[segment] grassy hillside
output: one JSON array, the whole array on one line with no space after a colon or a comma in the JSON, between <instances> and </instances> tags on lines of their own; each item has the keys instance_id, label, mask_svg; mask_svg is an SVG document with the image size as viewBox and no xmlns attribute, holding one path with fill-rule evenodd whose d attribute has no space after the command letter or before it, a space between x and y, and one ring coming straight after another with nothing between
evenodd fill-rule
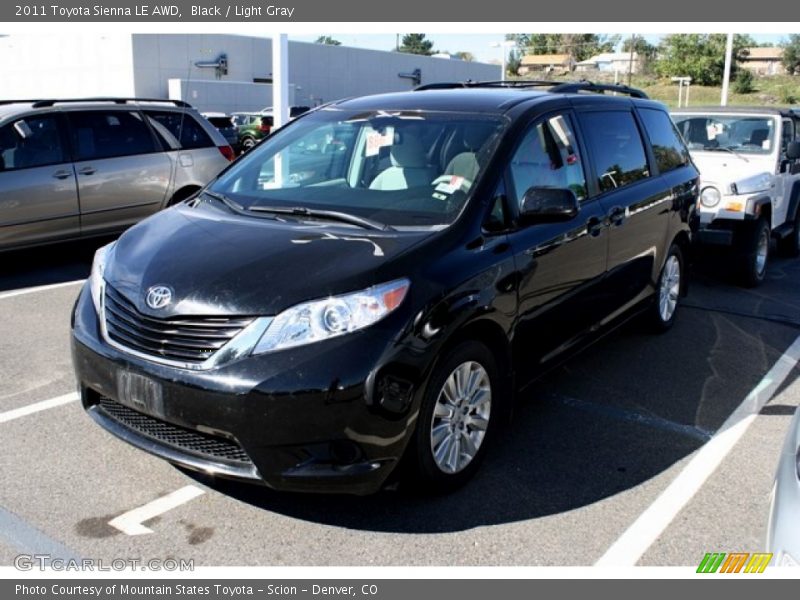
<instances>
[{"instance_id":1,"label":"grassy hillside","mask_svg":"<svg viewBox=\"0 0 800 600\"><path fill-rule=\"evenodd\" d=\"M753 81L753 92L746 94L735 93L735 82L731 84L728 100L728 105L774 106L778 107L793 106L800 106L800 76L785 76L755 77ZM632 86L643 90L653 99L663 102L671 107L677 107L678 95L678 85L667 78L633 75ZM721 86L705 86L691 85L689 93L689 106L719 105L721 96ZM553 77L554 81L572 81L584 78L600 83L613 83L614 79L613 73L574 73ZM627 83L627 76L620 75L620 83Z\"/></svg>"}]
</instances>

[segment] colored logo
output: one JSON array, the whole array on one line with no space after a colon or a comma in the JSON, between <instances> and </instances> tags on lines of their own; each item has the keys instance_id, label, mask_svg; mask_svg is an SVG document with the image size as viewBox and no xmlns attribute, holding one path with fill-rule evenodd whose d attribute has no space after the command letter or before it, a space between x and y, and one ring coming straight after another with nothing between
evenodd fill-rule
<instances>
[{"instance_id":1,"label":"colored logo","mask_svg":"<svg viewBox=\"0 0 800 600\"><path fill-rule=\"evenodd\" d=\"M171 303L173 292L169 287L161 285L150 287L146 296L146 304L153 309L160 309L165 307Z\"/></svg>"},{"instance_id":2,"label":"colored logo","mask_svg":"<svg viewBox=\"0 0 800 600\"><path fill-rule=\"evenodd\" d=\"M696 572L701 573L763 573L773 557L773 553L706 553L699 565Z\"/></svg>"}]
</instances>

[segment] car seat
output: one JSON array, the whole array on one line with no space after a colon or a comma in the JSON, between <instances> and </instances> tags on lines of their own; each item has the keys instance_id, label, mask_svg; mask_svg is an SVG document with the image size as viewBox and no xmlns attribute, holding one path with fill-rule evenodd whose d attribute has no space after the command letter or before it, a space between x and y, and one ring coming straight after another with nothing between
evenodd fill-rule
<instances>
[{"instance_id":1,"label":"car seat","mask_svg":"<svg viewBox=\"0 0 800 600\"><path fill-rule=\"evenodd\" d=\"M370 185L370 189L379 190L399 190L429 185L434 175L434 171L427 163L426 157L422 143L418 138L406 132L401 142L393 144L390 149L390 158L391 166L377 175Z\"/></svg>"}]
</instances>

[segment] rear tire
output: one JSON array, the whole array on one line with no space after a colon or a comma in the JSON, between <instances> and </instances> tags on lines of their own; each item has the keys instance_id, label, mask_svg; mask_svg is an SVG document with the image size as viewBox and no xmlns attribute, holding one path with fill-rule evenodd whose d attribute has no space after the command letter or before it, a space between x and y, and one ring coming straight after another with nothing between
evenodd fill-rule
<instances>
[{"instance_id":1,"label":"rear tire","mask_svg":"<svg viewBox=\"0 0 800 600\"><path fill-rule=\"evenodd\" d=\"M500 421L502 399L499 395L505 387L500 380L500 375L494 355L487 347L477 341L465 341L454 347L436 368L424 393L416 430L409 447L412 485L422 492L447 493L465 484L477 472Z\"/></svg>"},{"instance_id":2,"label":"rear tire","mask_svg":"<svg viewBox=\"0 0 800 600\"><path fill-rule=\"evenodd\" d=\"M766 273L769 255L770 233L769 224L765 218L761 217L755 223L751 231L746 232L743 242L741 265L741 278L743 286L753 288L761 284L764 280Z\"/></svg>"},{"instance_id":3,"label":"rear tire","mask_svg":"<svg viewBox=\"0 0 800 600\"><path fill-rule=\"evenodd\" d=\"M649 311L648 320L651 329L657 333L664 332L670 329L673 325L678 311L680 299L684 284L685 270L685 261L680 246L673 243L670 247L658 278L655 301Z\"/></svg>"},{"instance_id":4,"label":"rear tire","mask_svg":"<svg viewBox=\"0 0 800 600\"><path fill-rule=\"evenodd\" d=\"M784 238L778 241L778 249L784 256L793 257L800 255L800 208L798 210L794 220L792 231Z\"/></svg>"},{"instance_id":5,"label":"rear tire","mask_svg":"<svg viewBox=\"0 0 800 600\"><path fill-rule=\"evenodd\" d=\"M251 137L245 137L241 143L241 151L243 154L247 152L251 149L256 146L256 140Z\"/></svg>"}]
</instances>

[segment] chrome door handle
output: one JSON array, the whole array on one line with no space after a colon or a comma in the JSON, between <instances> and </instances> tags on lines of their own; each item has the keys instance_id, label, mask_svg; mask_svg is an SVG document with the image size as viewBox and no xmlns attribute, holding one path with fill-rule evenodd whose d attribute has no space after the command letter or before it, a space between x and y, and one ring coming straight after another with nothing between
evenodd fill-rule
<instances>
[{"instance_id":1,"label":"chrome door handle","mask_svg":"<svg viewBox=\"0 0 800 600\"><path fill-rule=\"evenodd\" d=\"M604 226L603 222L600 218L596 217L590 217L586 222L587 232L593 237L597 237L601 233Z\"/></svg>"},{"instance_id":2,"label":"chrome door handle","mask_svg":"<svg viewBox=\"0 0 800 600\"><path fill-rule=\"evenodd\" d=\"M62 180L68 178L72 175L72 172L67 170L59 170L54 173L53 173L52 177Z\"/></svg>"},{"instance_id":3,"label":"chrome door handle","mask_svg":"<svg viewBox=\"0 0 800 600\"><path fill-rule=\"evenodd\" d=\"M618 226L622 224L625 220L626 212L624 208L619 206L614 208L608 213L608 218L611 224Z\"/></svg>"},{"instance_id":4,"label":"chrome door handle","mask_svg":"<svg viewBox=\"0 0 800 600\"><path fill-rule=\"evenodd\" d=\"M95 173L96 171L97 170L92 167L88 167L88 166L79 170L79 173L83 175L91 175Z\"/></svg>"}]
</instances>

